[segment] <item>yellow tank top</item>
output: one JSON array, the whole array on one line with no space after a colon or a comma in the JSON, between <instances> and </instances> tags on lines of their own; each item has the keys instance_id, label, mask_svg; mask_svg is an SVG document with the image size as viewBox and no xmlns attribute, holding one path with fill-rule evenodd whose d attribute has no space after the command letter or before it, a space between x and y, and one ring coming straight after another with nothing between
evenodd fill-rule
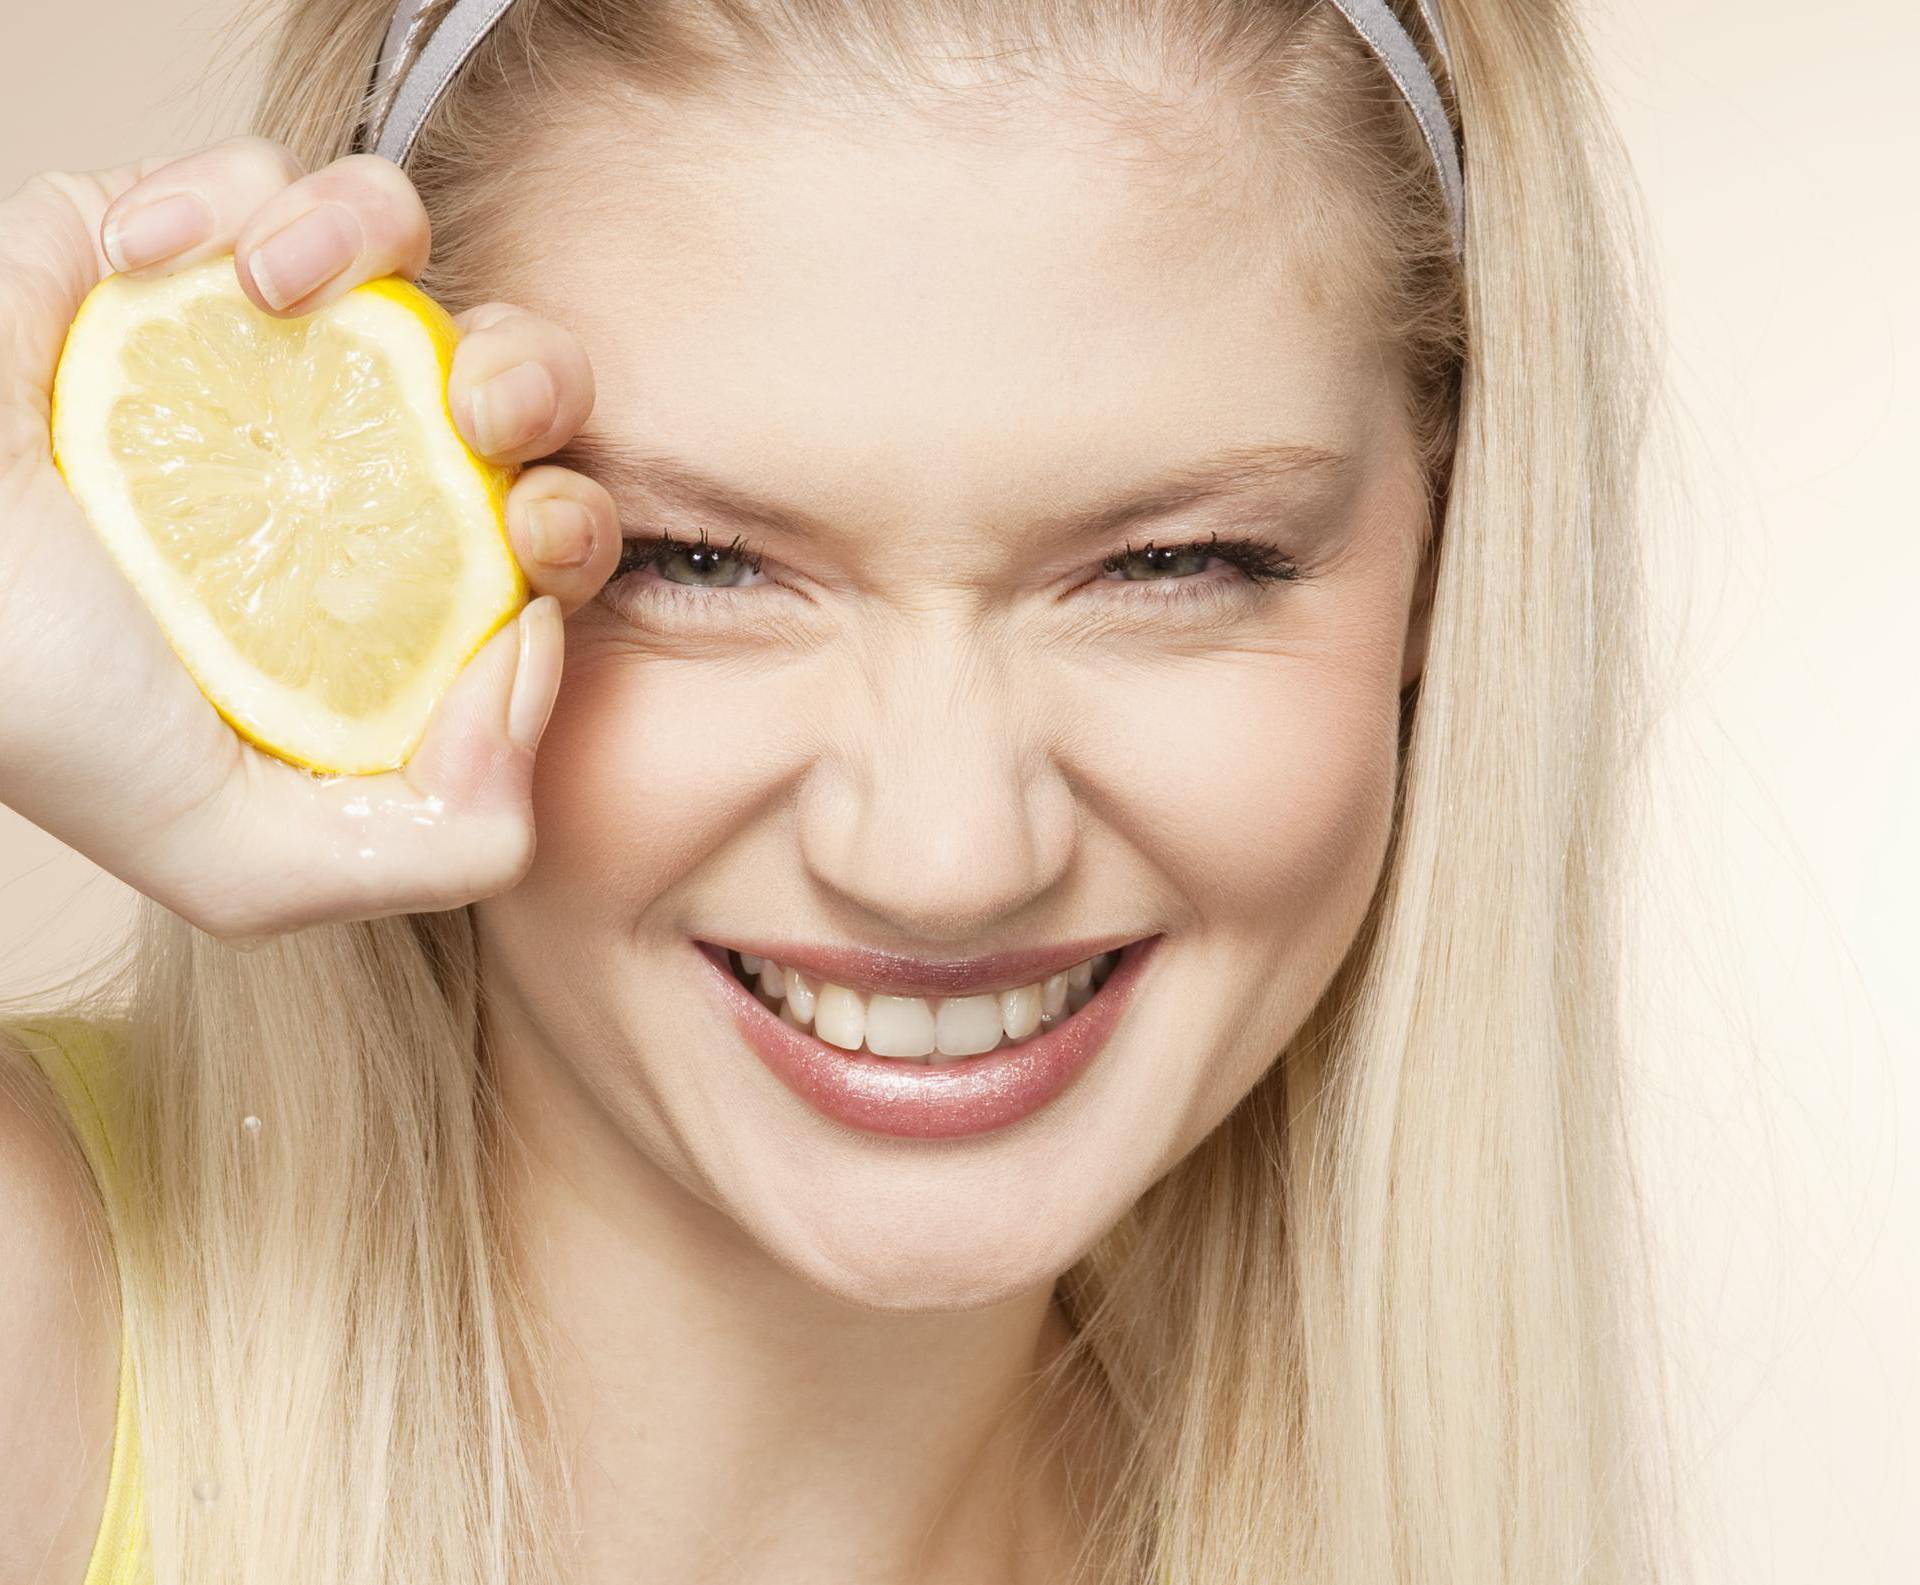
<instances>
[{"instance_id":1,"label":"yellow tank top","mask_svg":"<svg viewBox=\"0 0 1920 1585\"><path fill-rule=\"evenodd\" d=\"M101 1104L109 1094L119 1045L108 1029L74 1019L41 1019L31 1024L7 1025L7 1033L38 1062L71 1114L93 1170L106 1191L115 1171L108 1109ZM123 1326L116 1420L103 1516L83 1585L150 1585L151 1575L146 1549L130 1347Z\"/></svg>"}]
</instances>

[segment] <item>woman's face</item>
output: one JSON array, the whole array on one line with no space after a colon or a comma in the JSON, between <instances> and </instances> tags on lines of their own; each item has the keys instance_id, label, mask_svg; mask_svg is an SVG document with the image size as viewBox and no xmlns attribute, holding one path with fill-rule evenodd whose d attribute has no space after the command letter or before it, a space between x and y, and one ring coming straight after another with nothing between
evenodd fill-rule
<instances>
[{"instance_id":1,"label":"woman's face","mask_svg":"<svg viewBox=\"0 0 1920 1585\"><path fill-rule=\"evenodd\" d=\"M606 122L591 134L591 180L542 197L547 224L514 261L512 298L573 325L594 357L598 403L572 459L614 491L628 535L711 544L630 570L569 620L565 680L538 757L535 861L521 885L477 907L508 1095L554 1164L597 1197L675 1185L790 1269L855 1301L893 1308L972 1308L1050 1282L1244 1097L1310 1011L1361 927L1388 845L1400 688L1419 671L1422 623L1411 623L1422 499L1392 359L1290 245L1283 201L1252 210L1231 179L1233 145L1174 180L1151 152L1035 110L964 142L896 119L851 128L815 117L748 131L689 110L666 132ZM953 1067L843 1051L727 995L699 945L870 949L936 960L1150 939L1102 1044L1041 1104L1007 1076L1006 1052ZM743 522L650 487L668 459L778 508L790 521ZM1163 555L1212 535L1261 545L1299 574L1259 581L1213 554ZM742 1032L756 1016L828 1079L810 1100ZM1100 523L1102 509L1161 495L1180 474L1210 490L1161 515ZM885 1003L886 1028L913 1031L915 1006ZM626 476L621 450L655 460ZM740 535L760 567L726 552Z\"/></svg>"}]
</instances>

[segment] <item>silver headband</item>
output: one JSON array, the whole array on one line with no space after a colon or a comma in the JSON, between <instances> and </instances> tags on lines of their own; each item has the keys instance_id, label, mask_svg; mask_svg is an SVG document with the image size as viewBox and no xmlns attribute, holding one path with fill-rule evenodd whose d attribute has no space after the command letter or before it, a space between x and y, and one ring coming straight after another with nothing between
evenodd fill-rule
<instances>
[{"instance_id":1,"label":"silver headband","mask_svg":"<svg viewBox=\"0 0 1920 1585\"><path fill-rule=\"evenodd\" d=\"M1421 52L1384 0L1330 0L1385 68L1417 120L1448 202L1455 252L1464 251L1465 198L1459 150L1437 86ZM378 125L363 128L354 148L380 154L403 167L424 122L462 64L509 8L513 0L459 0L418 48L418 55ZM377 106L401 60L414 52L413 34L428 0L399 0L374 67L371 102ZM1450 53L1433 0L1417 0L1418 8L1443 62L1451 70Z\"/></svg>"}]
</instances>

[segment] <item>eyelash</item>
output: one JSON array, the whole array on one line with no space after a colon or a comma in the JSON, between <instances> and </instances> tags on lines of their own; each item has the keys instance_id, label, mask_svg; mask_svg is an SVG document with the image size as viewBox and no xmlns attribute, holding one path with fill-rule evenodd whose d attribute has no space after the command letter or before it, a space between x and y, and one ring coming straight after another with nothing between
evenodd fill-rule
<instances>
[{"instance_id":1,"label":"eyelash","mask_svg":"<svg viewBox=\"0 0 1920 1585\"><path fill-rule=\"evenodd\" d=\"M1136 551L1129 540L1123 549L1105 558L1100 565L1102 572L1117 572L1135 556L1159 555L1177 561L1198 552L1227 563L1239 571L1241 579L1224 581L1226 587L1300 581L1304 576L1295 561L1264 541L1248 538L1222 538L1216 533L1207 539L1160 547L1151 538ZM626 538L608 587L630 572L644 571L683 551L714 551L703 528L696 542L664 534ZM1215 601L1221 600L1223 580L1186 576L1117 581L1173 585L1171 592L1146 598L1180 602L1196 599ZM728 586L709 588L663 581L649 586L649 598L676 603L706 604L737 592ZM737 561L757 573L762 570L762 555L738 535L718 552L721 557Z\"/></svg>"},{"instance_id":2,"label":"eyelash","mask_svg":"<svg viewBox=\"0 0 1920 1585\"><path fill-rule=\"evenodd\" d=\"M1271 582L1298 581L1303 576L1293 560L1265 542L1248 538L1230 538L1223 541L1216 532L1204 541L1193 541L1170 547L1157 547L1151 539L1138 551L1133 550L1130 539L1123 550L1108 557L1101 564L1103 571L1118 571L1133 555L1148 555L1158 549L1163 554L1175 560L1200 551L1237 567L1249 583L1259 585ZM1191 577L1164 580L1150 579L1130 581L1193 585L1199 581Z\"/></svg>"}]
</instances>

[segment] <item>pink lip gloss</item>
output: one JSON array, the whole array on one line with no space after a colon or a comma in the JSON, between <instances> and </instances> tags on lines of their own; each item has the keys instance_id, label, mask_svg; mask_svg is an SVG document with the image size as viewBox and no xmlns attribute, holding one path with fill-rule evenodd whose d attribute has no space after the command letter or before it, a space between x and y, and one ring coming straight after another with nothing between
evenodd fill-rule
<instances>
[{"instance_id":1,"label":"pink lip gloss","mask_svg":"<svg viewBox=\"0 0 1920 1585\"><path fill-rule=\"evenodd\" d=\"M949 1138L984 1132L1010 1124L1039 1110L1065 1090L1097 1055L1119 1020L1159 936L1128 945L1101 986L1079 1010L1048 1031L986 1053L933 1064L845 1050L793 1026L765 1006L730 970L726 948L698 941L695 948L711 967L710 984L748 1045L789 1089L826 1117L864 1131L909 1138Z\"/></svg>"}]
</instances>

